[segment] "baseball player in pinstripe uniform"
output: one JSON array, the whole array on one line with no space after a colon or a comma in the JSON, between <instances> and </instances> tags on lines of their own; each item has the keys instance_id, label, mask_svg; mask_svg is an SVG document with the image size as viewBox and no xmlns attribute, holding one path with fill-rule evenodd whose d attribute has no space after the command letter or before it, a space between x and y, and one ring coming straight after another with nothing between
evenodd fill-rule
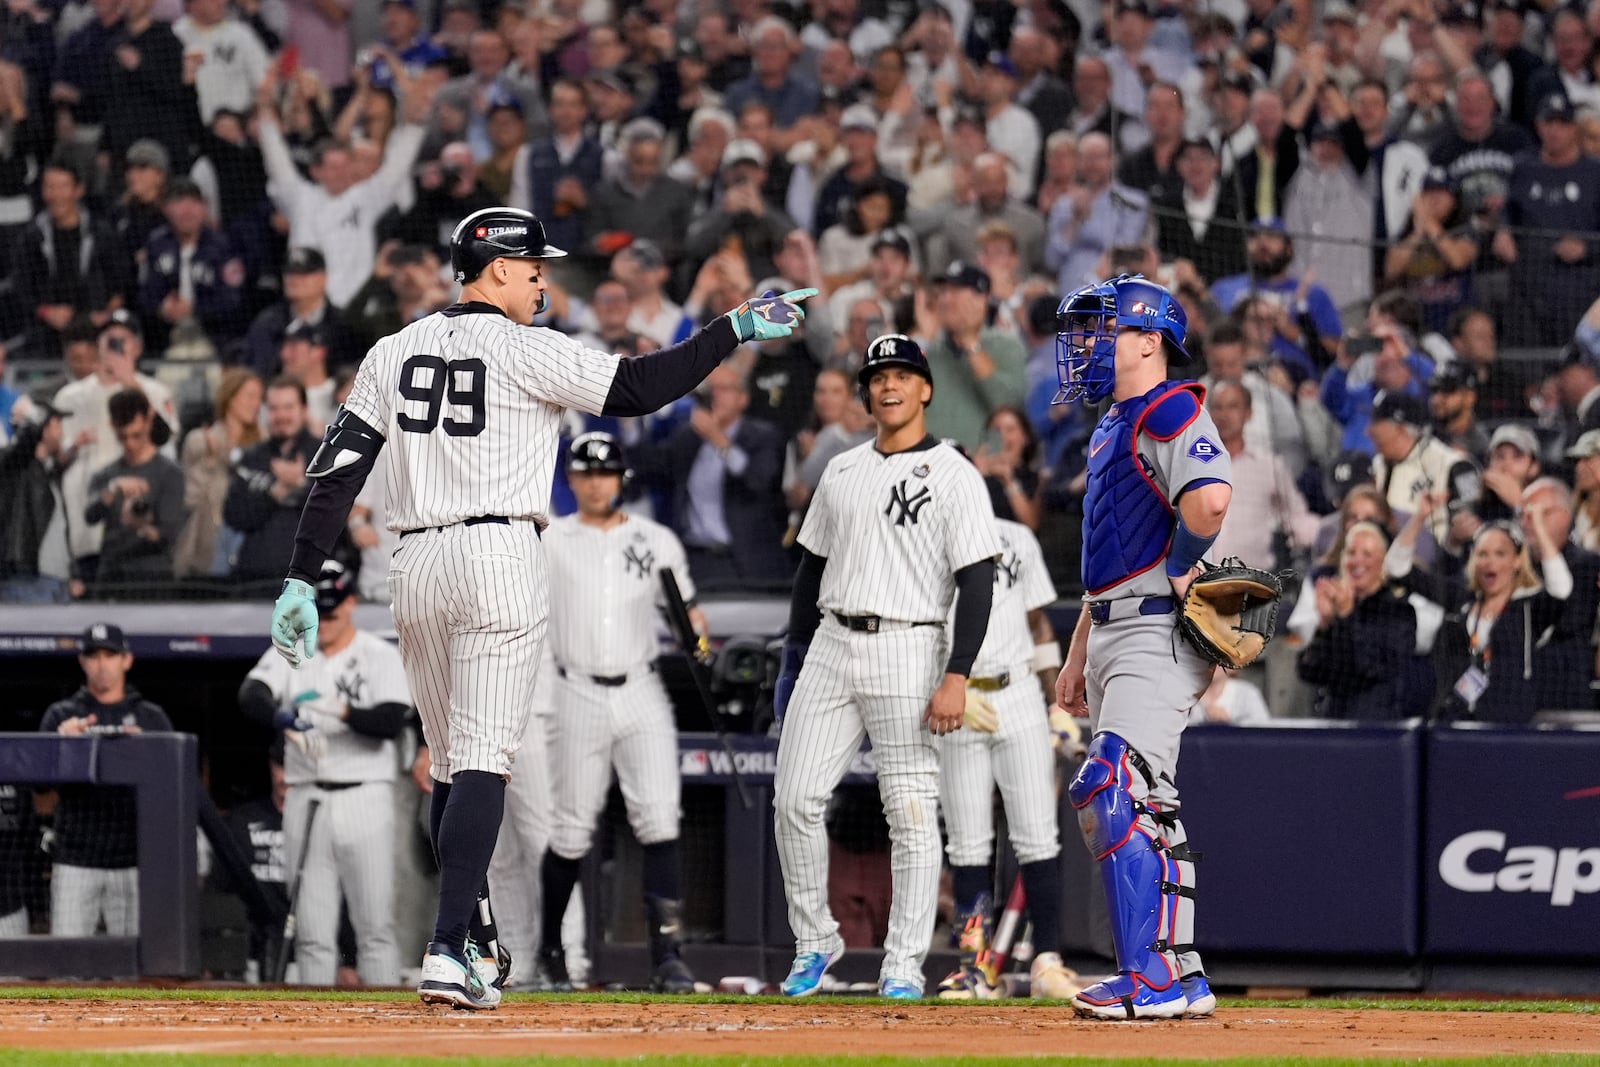
<instances>
[{"instance_id":1,"label":"baseball player in pinstripe uniform","mask_svg":"<svg viewBox=\"0 0 1600 1067\"><path fill-rule=\"evenodd\" d=\"M334 985L339 962L338 940L341 896L347 904L357 946L357 966L365 985L398 985L400 974L394 911L395 844L393 788L400 769L395 742L412 710L400 653L388 641L355 628L356 577L335 560L328 560L316 587L318 656L296 671L271 649L265 652L240 687L239 702L245 716L284 731L284 768L288 789L283 813L284 854L295 862L304 854L303 868L289 873L296 911L295 954L301 984ZM307 818L311 800L320 801L315 820Z\"/></svg>"},{"instance_id":2,"label":"baseball player in pinstripe uniform","mask_svg":"<svg viewBox=\"0 0 1600 1067\"><path fill-rule=\"evenodd\" d=\"M1038 670L1056 671L1062 657L1044 610L1057 597L1036 536L1023 524L996 518L995 525L1004 551L995 569L995 589L988 630L967 683L967 728L939 739L941 790L954 895L961 922L962 965L939 985L941 999L993 999L1005 995L987 952L992 900L994 824L993 792L1000 789L1033 923L1033 944L1038 951L1030 970L1032 996L1066 999L1083 988L1058 955L1059 843L1053 752L1054 738Z\"/></svg>"},{"instance_id":3,"label":"baseball player in pinstripe uniform","mask_svg":"<svg viewBox=\"0 0 1600 1067\"><path fill-rule=\"evenodd\" d=\"M1179 746L1189 709L1209 685L1213 665L1176 635L1174 613L1199 570L1199 560L1217 536L1231 498L1229 456L1204 405L1204 388L1193 381L1169 381L1169 367L1186 364L1186 313L1169 291L1139 276L1123 276L1070 293L1062 302L1057 365L1063 387L1056 401L1115 399L1090 438L1082 554L1085 601L1054 696L1062 709L1090 719L1093 734L1086 760L1068 788L1086 843L1101 866L1120 974L1079 993L1072 1003L1081 1015L1114 1019L1210 1015L1216 1006L1193 943L1194 864L1181 823L1175 777Z\"/></svg>"},{"instance_id":4,"label":"baseball player in pinstripe uniform","mask_svg":"<svg viewBox=\"0 0 1600 1067\"><path fill-rule=\"evenodd\" d=\"M311 483L284 587L272 614L273 643L295 667L315 652L317 620L312 587L380 450L387 443L387 524L402 535L388 577L400 651L431 754L431 836L441 872L437 921L423 963L419 994L424 1001L477 1010L497 1007L511 961L495 948L486 877L503 812L505 786L528 721L547 620L548 594L540 535L547 519L560 422L566 409L618 416L645 415L686 394L741 343L787 337L804 317L799 305L813 290L750 299L680 344L633 360L586 348L552 330L528 327L546 303L543 260L566 254L547 243L542 222L524 210L491 207L465 217L451 236L452 267L464 287L458 302L377 342L362 363L354 385L307 470Z\"/></svg>"},{"instance_id":5,"label":"baseball player in pinstripe uniform","mask_svg":"<svg viewBox=\"0 0 1600 1067\"><path fill-rule=\"evenodd\" d=\"M782 992L793 997L813 993L845 948L827 904L828 845L823 821L828 800L866 736L871 740L880 791L891 832L893 897L878 990L885 997L915 999L924 991L923 963L932 939L940 875L937 737L961 728L966 704L966 683L987 627L1000 544L982 478L960 453L927 435L924 412L934 393L931 373L921 348L905 336L887 335L870 344L857 380L877 426L876 439L837 455L826 468L797 539L804 550L796 578L775 706L782 724L775 782L776 835L797 955Z\"/></svg>"},{"instance_id":6,"label":"baseball player in pinstripe uniform","mask_svg":"<svg viewBox=\"0 0 1600 1067\"><path fill-rule=\"evenodd\" d=\"M653 663L659 651L658 623L665 601L658 572L667 567L677 576L696 630L705 633L705 617L693 604L694 591L682 543L666 526L619 510L628 470L621 446L610 433L590 432L574 440L567 461L568 478L577 500L577 513L553 521L545 536L553 615L562 623L550 632L556 666L554 731L552 736L554 821L541 872L545 907L539 962L542 984L556 989L567 985L561 927L582 859L589 851L615 768L631 824L643 851L643 886L654 986L660 992L694 992L695 982L680 954L681 901L679 848L680 785L675 724L671 704Z\"/></svg>"}]
</instances>

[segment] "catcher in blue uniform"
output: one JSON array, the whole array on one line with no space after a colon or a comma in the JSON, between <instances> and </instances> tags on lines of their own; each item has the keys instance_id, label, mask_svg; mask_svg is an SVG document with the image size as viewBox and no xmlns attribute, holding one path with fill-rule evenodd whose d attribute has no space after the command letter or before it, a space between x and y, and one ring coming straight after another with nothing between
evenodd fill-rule
<instances>
[{"instance_id":1,"label":"catcher in blue uniform","mask_svg":"<svg viewBox=\"0 0 1600 1067\"><path fill-rule=\"evenodd\" d=\"M1086 842L1102 869L1119 973L1073 998L1078 1014L1109 1019L1209 1016L1216 1006L1193 942L1194 863L1181 822L1175 776L1180 740L1190 708L1206 688L1216 662L1238 667L1256 656L1269 635L1277 595L1275 577L1228 562L1215 571L1201 561L1219 531L1231 498L1230 459L1204 406L1203 386L1171 377L1172 368L1187 366L1186 314L1171 292L1142 277L1125 275L1069 293L1059 308L1058 367L1062 388L1055 402L1114 400L1089 441L1082 558L1085 603L1055 690L1059 707L1090 720L1093 733L1085 762L1068 789Z\"/></svg>"}]
</instances>

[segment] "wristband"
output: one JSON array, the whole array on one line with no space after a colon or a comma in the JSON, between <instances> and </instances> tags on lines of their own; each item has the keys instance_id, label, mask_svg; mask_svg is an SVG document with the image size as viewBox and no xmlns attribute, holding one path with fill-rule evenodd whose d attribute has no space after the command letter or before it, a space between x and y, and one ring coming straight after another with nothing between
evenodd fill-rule
<instances>
[{"instance_id":1,"label":"wristband","mask_svg":"<svg viewBox=\"0 0 1600 1067\"><path fill-rule=\"evenodd\" d=\"M1176 514L1177 521L1168 552L1165 572L1170 579L1184 576L1198 563L1219 535L1215 533L1208 536L1198 535L1187 527L1180 510Z\"/></svg>"},{"instance_id":2,"label":"wristband","mask_svg":"<svg viewBox=\"0 0 1600 1067\"><path fill-rule=\"evenodd\" d=\"M1035 643L1033 651L1032 667L1035 672L1042 672L1057 669L1062 665L1062 656L1059 642L1055 641Z\"/></svg>"}]
</instances>

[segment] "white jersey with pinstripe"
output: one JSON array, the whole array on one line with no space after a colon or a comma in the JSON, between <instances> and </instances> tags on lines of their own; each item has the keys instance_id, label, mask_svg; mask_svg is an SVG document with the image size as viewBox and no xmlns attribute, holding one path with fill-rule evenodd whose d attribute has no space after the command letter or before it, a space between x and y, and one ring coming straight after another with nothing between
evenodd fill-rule
<instances>
[{"instance_id":1,"label":"white jersey with pinstripe","mask_svg":"<svg viewBox=\"0 0 1600 1067\"><path fill-rule=\"evenodd\" d=\"M1029 528L1012 520L994 520L1004 551L998 563L989 626L970 678L993 686L1004 680L1004 686L979 690L995 707L1001 724L994 734L966 729L938 738L941 778L941 797L947 834L946 851L952 866L987 865L992 855L994 829L992 794L998 784L1005 807L1010 836L1020 863L1051 859L1059 853L1056 794L1053 784L1053 753L1045 693L1032 667L1033 639L1027 615L1053 603L1057 596L1036 537Z\"/></svg>"},{"instance_id":2,"label":"white jersey with pinstripe","mask_svg":"<svg viewBox=\"0 0 1600 1067\"><path fill-rule=\"evenodd\" d=\"M563 858L578 859L589 851L614 768L636 838L642 845L674 840L678 837L680 791L676 731L670 700L652 665L658 653L661 612L665 606L660 573L670 567L687 602L696 596L683 547L673 531L649 519L626 514L618 524L602 529L574 515L554 521L544 535L553 615L561 621L551 635L556 667L554 724L551 736L554 816L550 847Z\"/></svg>"},{"instance_id":3,"label":"white jersey with pinstripe","mask_svg":"<svg viewBox=\"0 0 1600 1067\"><path fill-rule=\"evenodd\" d=\"M360 367L345 408L384 434L387 454L387 525L405 535L391 560L389 583L400 648L431 752L433 777L448 783L459 769L508 775L527 726L546 622L547 592L537 529L548 512L561 420L567 407L598 415L614 378L619 357L583 347L553 330L521 326L485 305L456 305L409 325L375 345ZM513 524L463 524L485 515L510 518Z\"/></svg>"},{"instance_id":4,"label":"white jersey with pinstripe","mask_svg":"<svg viewBox=\"0 0 1600 1067\"><path fill-rule=\"evenodd\" d=\"M597 415L603 406L620 357L584 347L552 329L522 326L480 305L456 306L422 319L379 341L363 361L344 407L383 434L386 440L388 526L397 531L443 526L485 514L530 519L547 514L562 415L566 407Z\"/></svg>"},{"instance_id":5,"label":"white jersey with pinstripe","mask_svg":"<svg viewBox=\"0 0 1600 1067\"><path fill-rule=\"evenodd\" d=\"M922 966L931 944L939 887L938 757L933 738L921 718L945 670L949 650L945 624L955 598L955 571L1002 553L987 492L975 468L960 453L931 439L911 450L884 456L872 441L843 453L829 462L800 533L801 545L827 560L819 597L823 617L800 673L782 727L775 783L776 835L792 929L800 952L831 952L843 946L828 905L828 842L823 823L826 805L865 737L871 739L880 791L894 844L891 857L893 895L880 979L896 978L923 986ZM879 616L876 632L847 629L834 614Z\"/></svg>"},{"instance_id":6,"label":"white jersey with pinstripe","mask_svg":"<svg viewBox=\"0 0 1600 1067\"><path fill-rule=\"evenodd\" d=\"M818 600L824 611L910 622L941 622L946 619L955 589L954 571L971 563L999 555L999 545L991 524L975 520L992 515L986 489L975 469L959 452L941 443L888 455L881 454L872 440L837 455L827 464L797 539L804 548L829 560Z\"/></svg>"},{"instance_id":7,"label":"white jersey with pinstripe","mask_svg":"<svg viewBox=\"0 0 1600 1067\"><path fill-rule=\"evenodd\" d=\"M412 703L401 658L394 646L373 634L357 630L348 645L334 653L323 652L294 669L273 648L264 653L248 677L266 684L280 707L292 707L312 726L285 746L285 775L289 788L284 807L284 854L297 861L309 831L304 864L299 871L295 955L301 984L332 985L339 962L338 933L341 898L347 904L356 939L358 965L363 981L374 986L399 984L400 967L394 903L395 849L393 788L399 772L396 742L353 732L342 717L343 708ZM320 803L314 821L309 814L313 798Z\"/></svg>"}]
</instances>

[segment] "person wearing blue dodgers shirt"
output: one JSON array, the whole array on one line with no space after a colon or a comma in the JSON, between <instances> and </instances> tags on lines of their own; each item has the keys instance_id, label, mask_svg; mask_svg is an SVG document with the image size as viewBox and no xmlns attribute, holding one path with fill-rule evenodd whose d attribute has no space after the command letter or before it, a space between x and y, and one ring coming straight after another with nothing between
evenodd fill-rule
<instances>
[{"instance_id":1,"label":"person wearing blue dodgers shirt","mask_svg":"<svg viewBox=\"0 0 1600 1067\"><path fill-rule=\"evenodd\" d=\"M1205 388L1195 381L1169 379L1169 367L1188 365L1186 313L1170 291L1140 276L1125 275L1071 292L1061 303L1058 343L1059 402L1114 400L1089 440L1082 561L1085 601L1055 693L1057 705L1073 715L1090 718L1093 734L1085 761L1068 788L1085 841L1102 869L1119 974L1074 996L1078 1014L1111 1020L1210 1016L1216 1005L1193 942L1194 864L1180 820L1175 775L1180 739L1190 709L1209 685L1213 665L1174 632L1176 611L1220 529L1232 496L1230 460L1204 404Z\"/></svg>"}]
</instances>

